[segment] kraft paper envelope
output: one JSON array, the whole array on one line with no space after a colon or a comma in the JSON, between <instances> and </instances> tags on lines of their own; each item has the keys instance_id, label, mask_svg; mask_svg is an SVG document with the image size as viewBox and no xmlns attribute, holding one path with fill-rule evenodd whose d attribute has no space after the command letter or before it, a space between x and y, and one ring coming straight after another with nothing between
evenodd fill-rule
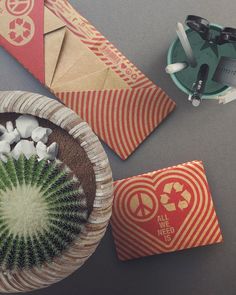
<instances>
[{"instance_id":1,"label":"kraft paper envelope","mask_svg":"<svg viewBox=\"0 0 236 295\"><path fill-rule=\"evenodd\" d=\"M122 89L129 89L128 85L97 57L81 42L78 42L78 38L70 31L66 28L65 24L58 19L50 10L45 7L44 32L45 56L45 82L48 87L53 89L55 92L62 91L87 91L91 90Z\"/></svg>"},{"instance_id":2,"label":"kraft paper envelope","mask_svg":"<svg viewBox=\"0 0 236 295\"><path fill-rule=\"evenodd\" d=\"M66 26L57 18L45 7L44 10L44 37L45 59L45 84L49 87L51 86L55 72L56 67L58 63L59 58L66 32Z\"/></svg>"},{"instance_id":3,"label":"kraft paper envelope","mask_svg":"<svg viewBox=\"0 0 236 295\"><path fill-rule=\"evenodd\" d=\"M8 0L1 0L0 5L0 44L16 58L38 79L44 84L60 99L68 106L78 113L81 117L89 123L97 135L107 143L122 159L126 159L142 142L168 115L175 107L175 103L166 95L164 91L155 85L146 77L81 15L67 1L61 0L36 0L27 0L20 3L16 1L14 5Z\"/></svg>"}]
</instances>

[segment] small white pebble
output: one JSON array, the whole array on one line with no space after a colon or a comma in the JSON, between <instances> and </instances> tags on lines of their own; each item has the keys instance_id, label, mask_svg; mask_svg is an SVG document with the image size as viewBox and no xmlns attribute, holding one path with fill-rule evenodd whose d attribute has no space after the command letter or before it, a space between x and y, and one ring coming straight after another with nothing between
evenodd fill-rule
<instances>
[{"instance_id":1,"label":"small white pebble","mask_svg":"<svg viewBox=\"0 0 236 295\"><path fill-rule=\"evenodd\" d=\"M6 132L0 137L0 141L7 141L10 145L14 143L17 143L21 138L19 133L17 129L13 129L15 130L11 132Z\"/></svg>"},{"instance_id":2,"label":"small white pebble","mask_svg":"<svg viewBox=\"0 0 236 295\"><path fill-rule=\"evenodd\" d=\"M36 146L36 151L39 158L39 162L40 161L44 159L47 159L47 147L43 142L39 141Z\"/></svg>"},{"instance_id":3,"label":"small white pebble","mask_svg":"<svg viewBox=\"0 0 236 295\"><path fill-rule=\"evenodd\" d=\"M34 116L28 115L22 115L16 119L16 126L18 131L19 131L21 138L27 138L31 137L33 130L40 126L37 120Z\"/></svg>"},{"instance_id":4,"label":"small white pebble","mask_svg":"<svg viewBox=\"0 0 236 295\"><path fill-rule=\"evenodd\" d=\"M37 143L36 148L37 154L39 158L39 160L55 160L57 157L59 145L55 142L53 143L48 147L42 142L41 141Z\"/></svg>"},{"instance_id":5,"label":"small white pebble","mask_svg":"<svg viewBox=\"0 0 236 295\"><path fill-rule=\"evenodd\" d=\"M48 141L48 138L49 136L52 132L53 131L49 128L37 127L37 128L33 130L32 134L31 138L32 136L33 141L37 142L36 143L40 141L44 143L45 145Z\"/></svg>"},{"instance_id":6,"label":"small white pebble","mask_svg":"<svg viewBox=\"0 0 236 295\"><path fill-rule=\"evenodd\" d=\"M12 155L17 161L22 153L23 153L28 160L32 155L36 155L36 149L33 142L31 141L26 140L22 140L18 142L12 151Z\"/></svg>"},{"instance_id":7,"label":"small white pebble","mask_svg":"<svg viewBox=\"0 0 236 295\"><path fill-rule=\"evenodd\" d=\"M4 161L2 162L7 162L7 154L8 156L11 150L10 145L8 142L4 141L0 141L0 160Z\"/></svg>"},{"instance_id":8,"label":"small white pebble","mask_svg":"<svg viewBox=\"0 0 236 295\"><path fill-rule=\"evenodd\" d=\"M49 155L49 160L55 160L57 157L59 149L59 145L55 142L53 143L47 148L47 152Z\"/></svg>"},{"instance_id":9,"label":"small white pebble","mask_svg":"<svg viewBox=\"0 0 236 295\"><path fill-rule=\"evenodd\" d=\"M11 150L10 145L7 141L0 141L0 154L9 154Z\"/></svg>"},{"instance_id":10,"label":"small white pebble","mask_svg":"<svg viewBox=\"0 0 236 295\"><path fill-rule=\"evenodd\" d=\"M7 132L6 128L2 125L0 123L0 135L5 133L6 132Z\"/></svg>"},{"instance_id":11,"label":"small white pebble","mask_svg":"<svg viewBox=\"0 0 236 295\"><path fill-rule=\"evenodd\" d=\"M11 121L7 121L6 124L6 128L9 133L13 131L14 130L13 123Z\"/></svg>"}]
</instances>

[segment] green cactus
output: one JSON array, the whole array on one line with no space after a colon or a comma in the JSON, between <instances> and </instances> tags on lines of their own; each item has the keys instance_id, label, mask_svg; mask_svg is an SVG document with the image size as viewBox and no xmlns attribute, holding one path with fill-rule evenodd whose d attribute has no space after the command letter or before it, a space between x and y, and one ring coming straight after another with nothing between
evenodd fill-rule
<instances>
[{"instance_id":1,"label":"green cactus","mask_svg":"<svg viewBox=\"0 0 236 295\"><path fill-rule=\"evenodd\" d=\"M43 263L52 261L55 257L59 256L65 251L78 235L88 218L88 211L86 199L78 179L74 176L69 168L59 161L49 162L45 160L38 162L37 158L34 156L28 160L22 154L18 160L9 157L7 162L0 161L0 268L2 271L24 269L28 269L34 267L40 267Z\"/></svg>"}]
</instances>

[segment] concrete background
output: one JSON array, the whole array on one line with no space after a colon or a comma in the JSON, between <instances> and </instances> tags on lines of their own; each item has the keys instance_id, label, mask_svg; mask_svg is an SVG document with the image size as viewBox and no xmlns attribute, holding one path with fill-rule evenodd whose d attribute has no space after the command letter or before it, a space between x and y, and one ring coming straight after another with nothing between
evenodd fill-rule
<instances>
[{"instance_id":1,"label":"concrete background","mask_svg":"<svg viewBox=\"0 0 236 295\"><path fill-rule=\"evenodd\" d=\"M204 161L215 205L224 236L224 244L151 257L133 261L122 263L117 260L110 228L96 252L85 266L63 281L47 289L34 292L35 295L67 294L74 295L81 294L88 295L97 294L110 295L133 294L140 295L144 293L151 295L157 294L206 295L236 294L236 282L235 278L236 268L236 233L235 229L236 219L235 209L236 205L235 157L236 149L235 129L236 123L236 102L224 106L218 105L216 101L205 101L200 108L195 109L187 102L186 98L173 84L168 76L164 72L166 61L166 51L175 36L175 25L177 21L184 21L187 14L198 14L214 22L226 26L236 26L235 19L235 1L231 0L218 1L210 0L158 0L82 0L78 1L72 0L73 5L87 18L132 61L149 77L166 91L177 102L177 109L141 146L127 161L123 162L108 148L104 145L111 163L115 179L119 179L197 159ZM0 90L23 90L35 92L54 97L45 89L11 57L0 48Z\"/></svg>"}]
</instances>

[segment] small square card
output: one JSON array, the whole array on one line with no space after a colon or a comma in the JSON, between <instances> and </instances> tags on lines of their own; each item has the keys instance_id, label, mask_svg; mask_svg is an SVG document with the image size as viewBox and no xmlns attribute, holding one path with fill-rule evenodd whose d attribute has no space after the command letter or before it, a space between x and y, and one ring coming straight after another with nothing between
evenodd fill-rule
<instances>
[{"instance_id":1,"label":"small square card","mask_svg":"<svg viewBox=\"0 0 236 295\"><path fill-rule=\"evenodd\" d=\"M151 255L164 253L222 242L222 236L217 217L215 212L209 187L202 162L198 161L194 161L188 163L126 179L115 182L115 194L111 224L118 256L120 260L127 260Z\"/></svg>"}]
</instances>

